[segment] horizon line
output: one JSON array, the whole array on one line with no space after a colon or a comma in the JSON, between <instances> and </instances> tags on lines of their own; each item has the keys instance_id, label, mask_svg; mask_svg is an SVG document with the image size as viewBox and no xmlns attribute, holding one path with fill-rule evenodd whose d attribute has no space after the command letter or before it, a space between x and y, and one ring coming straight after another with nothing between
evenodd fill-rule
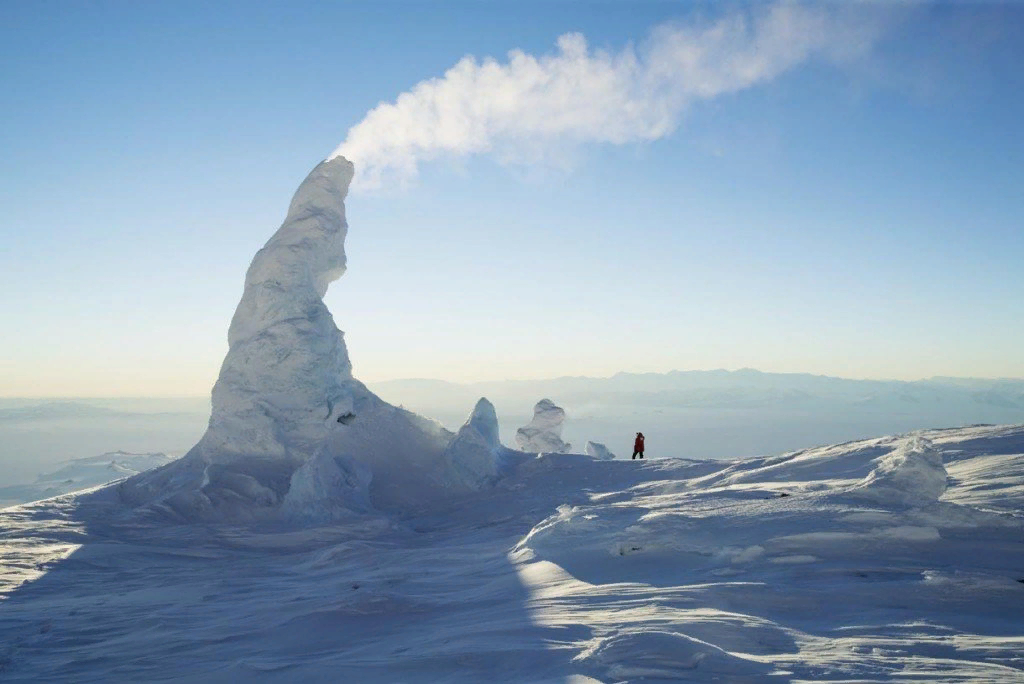
<instances>
[{"instance_id":1,"label":"horizon line","mask_svg":"<svg viewBox=\"0 0 1024 684\"><path fill-rule=\"evenodd\" d=\"M944 380L957 380L966 381L975 380L995 382L1003 381L1014 382L1024 382L1024 378L1009 376L968 376L936 375L910 380L887 378L856 378L808 372L790 371L763 371L748 366L735 369L720 368L638 372L618 371L608 376L566 375L550 377L489 379L464 382L428 377L406 377L361 382L368 385L404 382L435 382L467 387L491 383L517 383L544 382L573 379L609 380L619 376L643 376L680 374L719 373L735 374L744 372L780 376L806 376L842 380L853 382L885 382L911 384L921 382ZM209 399L212 388L203 394L155 394L151 395L129 394L120 395L110 394L87 395L81 394L25 394L15 395L0 394L0 400L63 400L106 399L111 400L156 399L166 400L181 399Z\"/></svg>"}]
</instances>

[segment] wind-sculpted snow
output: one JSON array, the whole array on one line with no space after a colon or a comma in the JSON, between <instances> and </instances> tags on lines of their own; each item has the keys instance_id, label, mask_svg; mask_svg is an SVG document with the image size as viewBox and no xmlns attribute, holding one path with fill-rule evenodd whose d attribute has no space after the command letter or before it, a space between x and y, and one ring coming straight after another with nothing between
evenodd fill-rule
<instances>
[{"instance_id":1,"label":"wind-sculpted snow","mask_svg":"<svg viewBox=\"0 0 1024 684\"><path fill-rule=\"evenodd\" d=\"M371 403L329 440L340 462L320 451L295 473L283 507L322 524L311 526L168 525L154 519L119 519L120 504L107 488L87 497L66 496L0 511L0 679L12 682L258 681L279 684L302 681L502 683L640 684L644 682L936 682L943 684L1020 682L1024 676L1024 511L1024 426L956 429L859 441L776 456L725 462L676 459L599 460L578 454L522 454L485 490L436 488L443 495L411 505L402 498L444 472L404 457L415 447L442 454L455 439L382 402ZM492 407L481 400L460 433L469 445L467 462L496 445ZM380 445L364 464L377 469L380 455L395 453L394 471L368 481L358 459L363 439ZM394 504L401 514L384 516L366 507L315 508L339 500ZM944 493L935 485L940 466L949 474Z\"/></svg>"},{"instance_id":2,"label":"wind-sculpted snow","mask_svg":"<svg viewBox=\"0 0 1024 684\"><path fill-rule=\"evenodd\" d=\"M856 492L877 499L896 504L923 505L937 501L946 490L947 475L941 456L926 438L915 437L900 444L890 453L876 460L876 465L861 484L855 488Z\"/></svg>"},{"instance_id":3,"label":"wind-sculpted snow","mask_svg":"<svg viewBox=\"0 0 1024 684\"><path fill-rule=\"evenodd\" d=\"M543 399L536 404L533 417L530 424L518 429L515 437L520 450L527 452L548 452L565 453L571 449L571 444L564 442L561 437L565 414L564 410L556 405L549 399Z\"/></svg>"},{"instance_id":4,"label":"wind-sculpted snow","mask_svg":"<svg viewBox=\"0 0 1024 684\"><path fill-rule=\"evenodd\" d=\"M742 678L748 680L766 677L773 669L771 665L736 656L713 644L673 631L639 628L621 632L598 640L592 648L578 656L578 660L606 666L609 676L621 680L678 680L681 674L691 672L701 680L721 678Z\"/></svg>"}]
</instances>

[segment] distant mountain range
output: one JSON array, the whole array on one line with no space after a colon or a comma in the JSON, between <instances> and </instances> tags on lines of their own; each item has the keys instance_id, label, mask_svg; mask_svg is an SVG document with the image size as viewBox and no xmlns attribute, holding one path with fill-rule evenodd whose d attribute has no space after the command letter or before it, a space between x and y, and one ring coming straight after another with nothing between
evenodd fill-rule
<instances>
[{"instance_id":1,"label":"distant mountain range","mask_svg":"<svg viewBox=\"0 0 1024 684\"><path fill-rule=\"evenodd\" d=\"M619 373L608 378L566 377L544 380L511 380L460 384L437 380L413 379L374 383L370 386L387 399L421 405L425 402L458 402L466 405L482 395L497 401L510 400L535 401L542 397L549 397L565 405L595 401L636 405L702 408L820 408L824 405L863 410L913 410L924 407L936 408L974 405L1024 411L1024 379L984 379L939 377L917 381L859 380L809 374L767 373L752 369L735 370L675 371L664 373Z\"/></svg>"},{"instance_id":2,"label":"distant mountain range","mask_svg":"<svg viewBox=\"0 0 1024 684\"><path fill-rule=\"evenodd\" d=\"M106 408L80 402L62 401L46 401L38 404L8 408L0 408L0 421L22 421L79 418L110 417L117 416L119 412Z\"/></svg>"},{"instance_id":3,"label":"distant mountain range","mask_svg":"<svg viewBox=\"0 0 1024 684\"><path fill-rule=\"evenodd\" d=\"M208 400L194 399L179 399L167 400L143 398L139 399L96 399L86 398L78 400L55 399L17 400L8 399L0 400L0 423L94 419L149 419L173 416L183 416L197 412L208 412ZM176 410L162 410L170 407Z\"/></svg>"},{"instance_id":4,"label":"distant mountain range","mask_svg":"<svg viewBox=\"0 0 1024 684\"><path fill-rule=\"evenodd\" d=\"M375 383L369 386L387 400L437 420L454 430L465 421L478 397L488 397L496 408L504 441L510 444L517 428L529 422L535 402L548 397L567 412L563 439L581 446L589 440L605 444L615 453L629 453L635 431L642 430L648 438L648 448L657 443L656 454L692 458L729 458L778 453L811 445L837 443L879 434L896 434L919 429L991 423L1004 424L1024 423L1024 379L933 378L919 381L857 380L808 374L770 373L746 369L734 371L675 371L667 373L619 373L607 378L567 377L542 380L513 380L461 384L435 380L414 379Z\"/></svg>"},{"instance_id":5,"label":"distant mountain range","mask_svg":"<svg viewBox=\"0 0 1024 684\"><path fill-rule=\"evenodd\" d=\"M738 458L920 429L962 426L981 423L1024 424L1024 380L937 377L918 381L857 380L808 374L770 373L744 369L736 371L675 371L667 373L621 373L605 378L584 377L457 383L426 379L407 379L367 384L385 400L437 420L455 431L466 421L480 396L489 398L496 408L502 441L511 446L518 428L530 422L536 401L547 397L567 411L563 439L581 448L589 441L601 442L617 454L629 453L636 430L645 432L652 455L692 458ZM0 399L0 486L31 481L40 470L57 468L57 460L114 450L184 452L203 434L210 414L209 397L171 399L146 398L50 400Z\"/></svg>"}]
</instances>

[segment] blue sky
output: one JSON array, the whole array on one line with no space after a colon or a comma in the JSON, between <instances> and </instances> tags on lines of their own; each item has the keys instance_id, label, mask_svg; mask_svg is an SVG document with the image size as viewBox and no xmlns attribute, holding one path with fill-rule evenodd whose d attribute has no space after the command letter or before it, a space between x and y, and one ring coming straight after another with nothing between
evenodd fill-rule
<instances>
[{"instance_id":1,"label":"blue sky","mask_svg":"<svg viewBox=\"0 0 1024 684\"><path fill-rule=\"evenodd\" d=\"M856 20L874 27L870 47L848 60L809 57L753 85L688 103L668 136L626 144L551 139L555 162L506 164L497 154L453 156L422 162L415 180L349 196L348 272L326 296L361 380L432 376L458 381L723 367L908 379L940 375L1024 377L1024 139L1023 6L970 4L857 5ZM581 32L592 47L615 52L643 43L655 25L706 26L724 17L758 14L766 5L633 2L464 3L191 3L71 2L7 3L0 27L0 151L4 160L0 190L0 395L199 395L209 392L226 349L226 332L250 257L278 227L297 184L371 109L446 71L467 54L504 61L509 50L551 55L560 34ZM806 6L835 14L838 4Z\"/></svg>"}]
</instances>

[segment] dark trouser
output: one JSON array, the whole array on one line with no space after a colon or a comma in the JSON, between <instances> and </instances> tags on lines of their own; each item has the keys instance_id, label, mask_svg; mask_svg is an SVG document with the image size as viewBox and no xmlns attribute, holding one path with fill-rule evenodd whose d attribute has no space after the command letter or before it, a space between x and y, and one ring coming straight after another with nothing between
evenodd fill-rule
<instances>
[{"instance_id":1,"label":"dark trouser","mask_svg":"<svg viewBox=\"0 0 1024 684\"><path fill-rule=\"evenodd\" d=\"M636 459L638 454L640 459L643 459L643 453L645 453L641 450L639 451L634 451L632 458Z\"/></svg>"}]
</instances>

